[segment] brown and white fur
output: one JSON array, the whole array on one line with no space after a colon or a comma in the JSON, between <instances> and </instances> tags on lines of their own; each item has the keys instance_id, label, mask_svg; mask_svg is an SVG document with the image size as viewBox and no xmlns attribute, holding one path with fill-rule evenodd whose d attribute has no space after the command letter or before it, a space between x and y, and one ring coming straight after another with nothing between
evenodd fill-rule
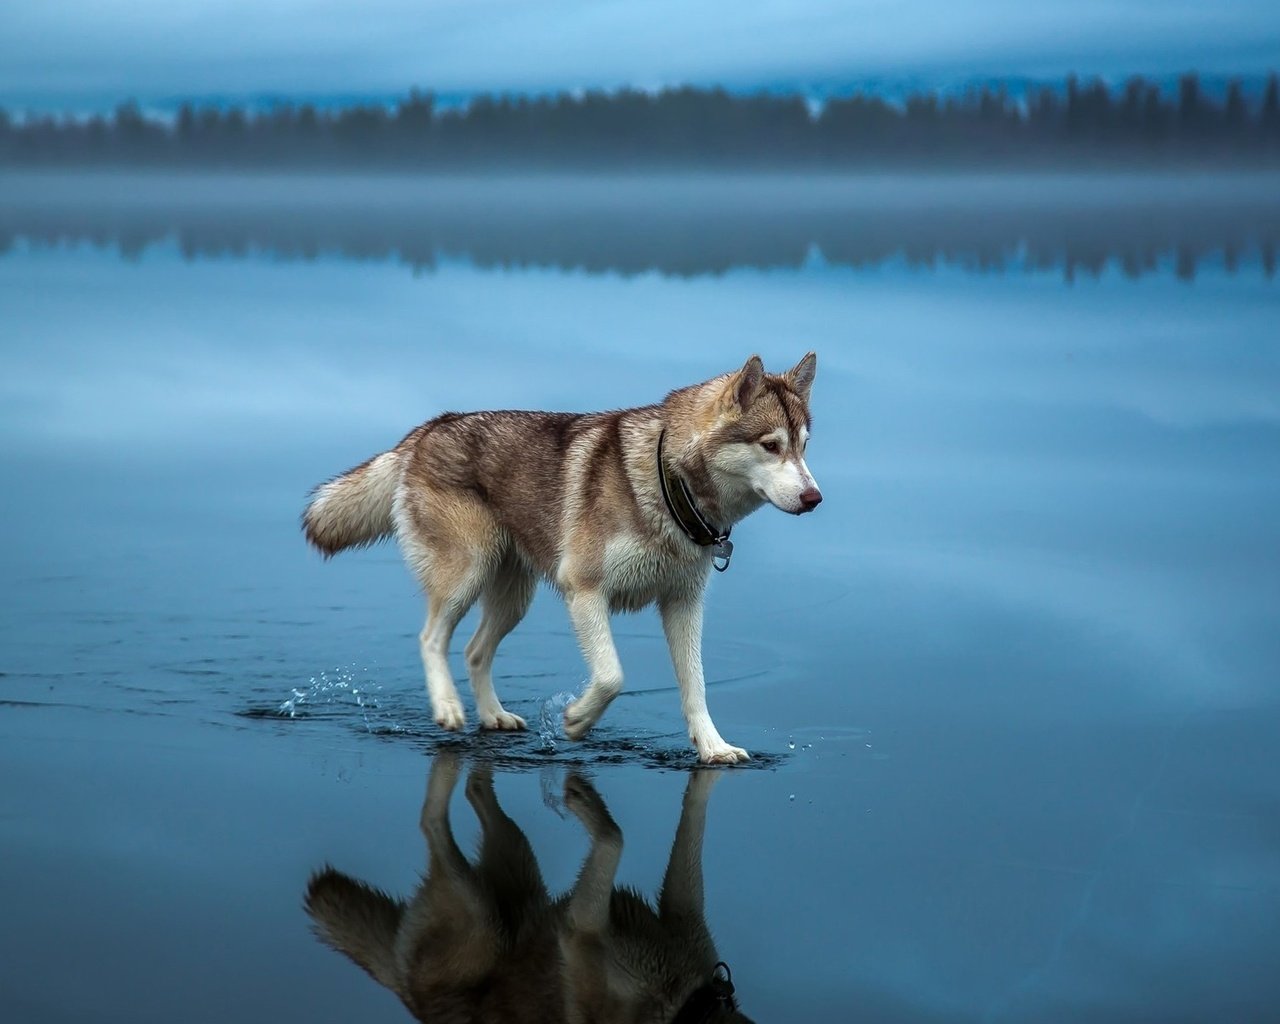
<instances>
[{"instance_id":1,"label":"brown and white fur","mask_svg":"<svg viewBox=\"0 0 1280 1024\"><path fill-rule=\"evenodd\" d=\"M319 936L398 996L413 1016L430 1024L589 1024L658 1024L674 1020L707 983L719 958L704 917L702 853L708 798L719 773L701 770L690 773L670 857L656 907L633 890L615 885L624 838L600 796L584 778L571 774L565 782L565 804L589 832L590 848L572 890L557 899L550 897L528 839L497 802L490 768L473 766L464 790L482 826L479 857L468 861L453 836L449 817L450 799L461 773L458 756L444 751L432 765L420 822L428 850L427 874L411 900L400 900L328 867L311 876L305 903ZM696 1018L705 1023L751 1022L733 1006L717 1002Z\"/></svg>"},{"instance_id":2,"label":"brown and white fur","mask_svg":"<svg viewBox=\"0 0 1280 1024\"><path fill-rule=\"evenodd\" d=\"M769 374L755 355L738 370L670 393L661 404L595 414L506 411L446 413L412 430L398 445L317 488L302 518L306 537L327 556L394 535L427 596L428 614L420 639L428 692L436 722L448 731L461 729L467 719L446 657L453 631L477 599L483 616L464 652L481 726L487 729L524 729L525 721L504 709L492 685L492 663L497 646L526 613L538 578L548 581L562 593L591 674L586 690L565 712L565 733L575 741L587 733L622 689L623 675L610 630L609 614L658 604L692 741L703 763L737 763L749 754L723 740L707 710L701 655L702 608L713 552L689 540L662 501L657 453L660 434L668 466L684 480L704 516L723 530L766 503L796 515L815 508L822 497L804 459L810 426L809 401L817 357L811 352L784 374Z\"/></svg>"}]
</instances>

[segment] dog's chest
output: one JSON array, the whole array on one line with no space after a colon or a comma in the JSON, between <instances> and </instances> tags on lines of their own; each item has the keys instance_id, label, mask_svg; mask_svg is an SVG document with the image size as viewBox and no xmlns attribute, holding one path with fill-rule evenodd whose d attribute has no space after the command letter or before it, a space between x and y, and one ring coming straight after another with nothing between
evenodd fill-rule
<instances>
[{"instance_id":1,"label":"dog's chest","mask_svg":"<svg viewBox=\"0 0 1280 1024\"><path fill-rule=\"evenodd\" d=\"M605 548L604 567L605 588L610 596L610 603L616 610L638 610L687 583L691 576L701 575L701 553L683 559L664 544L646 544L635 537L623 536L611 539Z\"/></svg>"}]
</instances>

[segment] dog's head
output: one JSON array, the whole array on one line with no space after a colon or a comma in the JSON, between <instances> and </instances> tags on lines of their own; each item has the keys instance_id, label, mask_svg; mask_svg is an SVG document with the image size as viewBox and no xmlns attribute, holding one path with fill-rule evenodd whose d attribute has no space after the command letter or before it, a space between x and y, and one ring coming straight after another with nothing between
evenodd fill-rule
<instances>
[{"instance_id":1,"label":"dog's head","mask_svg":"<svg viewBox=\"0 0 1280 1024\"><path fill-rule=\"evenodd\" d=\"M782 510L796 515L814 510L823 498L805 459L811 424L809 404L811 389L816 373L816 353L808 352L794 367L782 374L767 374L759 356L752 355L741 369L723 379L723 388L716 403L714 425L709 433L714 440L706 459L717 478L733 478L742 488Z\"/></svg>"}]
</instances>

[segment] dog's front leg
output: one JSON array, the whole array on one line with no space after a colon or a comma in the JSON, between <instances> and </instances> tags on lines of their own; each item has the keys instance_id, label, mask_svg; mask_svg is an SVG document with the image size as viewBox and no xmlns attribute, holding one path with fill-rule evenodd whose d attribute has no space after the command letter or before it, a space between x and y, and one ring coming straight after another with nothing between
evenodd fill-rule
<instances>
[{"instance_id":1,"label":"dog's front leg","mask_svg":"<svg viewBox=\"0 0 1280 1024\"><path fill-rule=\"evenodd\" d=\"M660 605L661 616L681 694L682 707L688 726L690 739L697 750L701 761L708 764L734 764L750 760L746 750L731 745L722 738L712 720L707 707L701 653L701 640L703 609L701 592L679 594L662 601Z\"/></svg>"},{"instance_id":2,"label":"dog's front leg","mask_svg":"<svg viewBox=\"0 0 1280 1024\"><path fill-rule=\"evenodd\" d=\"M721 773L703 770L696 770L689 773L681 814L658 901L660 913L665 917L683 919L705 929L702 855L709 794L717 780L723 777Z\"/></svg>"},{"instance_id":3,"label":"dog's front leg","mask_svg":"<svg viewBox=\"0 0 1280 1024\"><path fill-rule=\"evenodd\" d=\"M591 840L590 850L573 888L569 901L569 913L574 928L580 932L603 934L609 923L612 894L623 846L622 834L600 796L585 778L572 772L566 779L564 791L566 805L586 828Z\"/></svg>"},{"instance_id":4,"label":"dog's front leg","mask_svg":"<svg viewBox=\"0 0 1280 1024\"><path fill-rule=\"evenodd\" d=\"M565 734L572 740L579 740L592 728L622 689L623 674L613 641L609 620L608 601L600 591L579 590L570 594L567 602L571 620L581 648L591 674L589 684L581 697L566 709L564 717Z\"/></svg>"}]
</instances>

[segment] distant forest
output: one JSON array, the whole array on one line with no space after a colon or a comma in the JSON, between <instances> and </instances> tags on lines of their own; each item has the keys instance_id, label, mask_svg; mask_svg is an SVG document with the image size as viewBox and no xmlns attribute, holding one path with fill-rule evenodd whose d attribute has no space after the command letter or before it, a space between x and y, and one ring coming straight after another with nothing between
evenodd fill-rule
<instances>
[{"instance_id":1,"label":"distant forest","mask_svg":"<svg viewBox=\"0 0 1280 1024\"><path fill-rule=\"evenodd\" d=\"M1134 78L1115 91L1099 80L1068 79L1063 89L1043 89L1020 100L988 87L959 96L913 95L899 105L867 93L829 99L815 111L802 95L737 95L721 89L677 88L653 93L631 90L536 97L480 96L462 108L440 109L431 94L415 91L393 106L357 105L336 109L281 104L265 110L185 105L170 119L145 114L134 101L122 104L109 116L80 117L0 113L0 164L25 165L268 168L372 167L401 169L500 168L798 167L823 168L894 164L1056 165L1078 163L1254 165L1280 163L1280 82L1272 72L1261 97L1249 101L1237 80L1220 100L1208 97L1194 73L1181 78L1176 95L1167 95L1147 79Z\"/></svg>"}]
</instances>

